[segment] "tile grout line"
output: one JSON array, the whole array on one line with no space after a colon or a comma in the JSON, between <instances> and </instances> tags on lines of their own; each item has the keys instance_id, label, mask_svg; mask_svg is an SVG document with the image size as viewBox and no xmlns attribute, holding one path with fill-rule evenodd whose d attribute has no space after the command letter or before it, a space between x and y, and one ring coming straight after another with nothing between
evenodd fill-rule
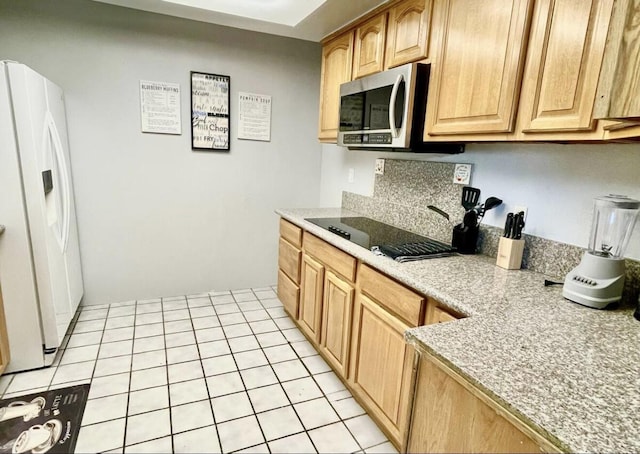
<instances>
[{"instance_id":1,"label":"tile grout line","mask_svg":"<svg viewBox=\"0 0 640 454\"><path fill-rule=\"evenodd\" d=\"M127 439L127 432L129 420L129 416L128 414L130 402L131 391L132 375L133 353L135 350L135 337L137 313L137 299L134 304L133 324L132 343L132 348L131 359L129 365L129 378L126 409L124 417L125 418L125 422L123 438L122 446L123 452L125 451Z\"/></svg>"},{"instance_id":2,"label":"tile grout line","mask_svg":"<svg viewBox=\"0 0 640 454\"><path fill-rule=\"evenodd\" d=\"M169 419L169 428L171 447L173 453L175 450L173 435L173 420L170 389L169 370L168 357L166 339L166 331L164 319L164 303L161 297L160 300L160 304L162 324L163 342L164 348L165 368L165 372L167 380L166 390L167 394L168 401Z\"/></svg>"},{"instance_id":3,"label":"tile grout line","mask_svg":"<svg viewBox=\"0 0 640 454\"><path fill-rule=\"evenodd\" d=\"M320 452L310 435L300 415L294 405L294 404L284 388L280 379L275 371L271 362L267 359L272 369L291 407L299 421L303 429L303 431L295 434L291 434L281 438L287 438L285 437L296 435L300 433L304 433L316 452ZM288 345L294 353L296 357L303 365L306 370L306 365L302 361L299 356L297 352L293 347L282 331L280 327L275 321L270 312L264 307L270 319L275 325L278 328L278 332L286 339L286 344L280 344L283 345ZM297 403L307 402L314 399L310 399L310 400L298 402ZM262 306L262 300L258 300ZM296 380L294 379L289 381Z\"/></svg>"},{"instance_id":4,"label":"tile grout line","mask_svg":"<svg viewBox=\"0 0 640 454\"><path fill-rule=\"evenodd\" d=\"M207 392L207 399L210 407L213 420L214 431L215 430L218 441L218 445L220 448L220 453L224 452L222 447L222 443L217 423L216 422L216 416L214 411L213 406L211 394L209 389L209 385L203 363L202 355L200 351L200 346L196 334L196 330L193 324L193 319L191 316L191 311L188 305L188 300L185 296L187 303L187 308L189 315L189 320L191 324L193 331L194 337L196 344L196 348L198 352L198 360L202 371L205 388ZM209 300L213 309L213 302L210 295ZM215 308L214 309L214 313L216 313Z\"/></svg>"},{"instance_id":5,"label":"tile grout line","mask_svg":"<svg viewBox=\"0 0 640 454\"><path fill-rule=\"evenodd\" d=\"M229 339L226 334L223 327L223 332L231 353L232 358L236 367L237 372L239 376L243 387L250 405L253 412L253 415L258 425L261 434L264 440L264 443L267 448L268 452L271 453L271 448L268 443L268 441L261 424L256 412L255 407L253 403L249 394L249 390L247 388L243 377L241 373L234 353L229 342ZM253 331L242 311L239 305L238 307L243 318L249 327L251 331L254 336ZM236 305L239 304L232 292L232 298L236 301ZM256 341L260 347L260 351L262 351L261 347L256 337ZM249 449L252 447L240 448L243 449ZM255 446L261 445L261 443L254 445ZM273 371L273 372L275 376L275 371ZM280 385L281 389L283 387ZM284 394L284 388L283 391Z\"/></svg>"}]
</instances>

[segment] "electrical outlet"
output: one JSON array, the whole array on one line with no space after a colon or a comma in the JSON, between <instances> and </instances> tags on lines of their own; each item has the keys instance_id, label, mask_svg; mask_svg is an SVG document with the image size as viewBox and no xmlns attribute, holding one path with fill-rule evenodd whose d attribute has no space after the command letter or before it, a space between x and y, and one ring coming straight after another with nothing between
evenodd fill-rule
<instances>
[{"instance_id":1,"label":"electrical outlet","mask_svg":"<svg viewBox=\"0 0 640 454\"><path fill-rule=\"evenodd\" d=\"M528 209L526 206L516 205L513 212L515 213L524 212L524 221L526 221L528 213Z\"/></svg>"},{"instance_id":2,"label":"electrical outlet","mask_svg":"<svg viewBox=\"0 0 640 454\"><path fill-rule=\"evenodd\" d=\"M348 171L348 183L354 183L355 175L355 169L353 168L349 168Z\"/></svg>"},{"instance_id":3,"label":"electrical outlet","mask_svg":"<svg viewBox=\"0 0 640 454\"><path fill-rule=\"evenodd\" d=\"M384 175L385 160L383 159L376 159L375 164L374 173L378 175Z\"/></svg>"}]
</instances>

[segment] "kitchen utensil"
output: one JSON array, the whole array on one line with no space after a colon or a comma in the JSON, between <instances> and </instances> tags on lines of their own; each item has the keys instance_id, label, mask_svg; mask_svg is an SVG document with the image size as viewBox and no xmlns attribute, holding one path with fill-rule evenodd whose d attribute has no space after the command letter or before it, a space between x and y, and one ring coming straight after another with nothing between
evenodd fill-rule
<instances>
[{"instance_id":1,"label":"kitchen utensil","mask_svg":"<svg viewBox=\"0 0 640 454\"><path fill-rule=\"evenodd\" d=\"M496 197L491 197L487 198L484 204L484 211L488 211L502 204L502 200Z\"/></svg>"},{"instance_id":2,"label":"kitchen utensil","mask_svg":"<svg viewBox=\"0 0 640 454\"><path fill-rule=\"evenodd\" d=\"M461 205L468 211L474 208L478 203L479 198L481 193L480 189L468 186L463 187Z\"/></svg>"},{"instance_id":3,"label":"kitchen utensil","mask_svg":"<svg viewBox=\"0 0 640 454\"><path fill-rule=\"evenodd\" d=\"M524 226L524 212L520 212L516 214L515 214L513 218L513 222L512 233L511 238L516 239L520 239L521 237L522 230Z\"/></svg>"},{"instance_id":4,"label":"kitchen utensil","mask_svg":"<svg viewBox=\"0 0 640 454\"><path fill-rule=\"evenodd\" d=\"M481 205L473 209L478 213L478 218L477 223L479 225L484 216L486 212L502 204L502 200L496 197L490 197Z\"/></svg>"},{"instance_id":5,"label":"kitchen utensil","mask_svg":"<svg viewBox=\"0 0 640 454\"><path fill-rule=\"evenodd\" d=\"M442 216L449 221L450 221L450 217L449 214L438 208L432 205L428 205L427 208L437 213Z\"/></svg>"},{"instance_id":6,"label":"kitchen utensil","mask_svg":"<svg viewBox=\"0 0 640 454\"><path fill-rule=\"evenodd\" d=\"M594 213L592 222L589 246L578 266L568 273L565 279L563 290L563 296L571 301L594 308L601 309L620 300L624 286L625 274L624 255L640 210L640 201L617 195L611 195L596 198L594 202Z\"/></svg>"},{"instance_id":7,"label":"kitchen utensil","mask_svg":"<svg viewBox=\"0 0 640 454\"><path fill-rule=\"evenodd\" d=\"M507 218L506 218L504 230L503 237L508 238L510 238L512 231L513 227L514 213L511 213L511 212L507 214Z\"/></svg>"},{"instance_id":8,"label":"kitchen utensil","mask_svg":"<svg viewBox=\"0 0 640 454\"><path fill-rule=\"evenodd\" d=\"M463 218L463 221L462 226L477 227L478 225L478 215L475 210L471 210L466 212Z\"/></svg>"},{"instance_id":9,"label":"kitchen utensil","mask_svg":"<svg viewBox=\"0 0 640 454\"><path fill-rule=\"evenodd\" d=\"M517 225L516 236L518 239L521 238L522 234L522 230L524 229L525 223L525 213L526 212L523 211L519 212L519 221Z\"/></svg>"}]
</instances>

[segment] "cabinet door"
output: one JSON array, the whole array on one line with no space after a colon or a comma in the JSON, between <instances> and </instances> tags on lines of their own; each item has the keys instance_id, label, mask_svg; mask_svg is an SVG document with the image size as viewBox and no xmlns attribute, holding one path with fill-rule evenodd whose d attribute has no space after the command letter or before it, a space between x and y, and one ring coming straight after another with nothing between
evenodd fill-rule
<instances>
[{"instance_id":1,"label":"cabinet door","mask_svg":"<svg viewBox=\"0 0 640 454\"><path fill-rule=\"evenodd\" d=\"M520 106L520 128L523 132L550 131L577 131L594 129L595 123L592 117L609 24L613 7L613 0L538 0L535 5Z\"/></svg>"},{"instance_id":2,"label":"cabinet door","mask_svg":"<svg viewBox=\"0 0 640 454\"><path fill-rule=\"evenodd\" d=\"M638 68L640 64L640 47L638 43L638 36L640 32L640 0L616 0L612 15L600 78L595 114L596 118L600 118L640 123L640 72ZM629 133L615 134L613 138L620 137L638 137L637 130Z\"/></svg>"},{"instance_id":3,"label":"cabinet door","mask_svg":"<svg viewBox=\"0 0 640 454\"><path fill-rule=\"evenodd\" d=\"M428 57L428 41L432 7L432 0L407 0L391 8L389 13L385 61L385 69L424 59Z\"/></svg>"},{"instance_id":4,"label":"cabinet door","mask_svg":"<svg viewBox=\"0 0 640 454\"><path fill-rule=\"evenodd\" d=\"M512 416L502 409L499 413L485 398L480 398L472 388L466 386L429 360L422 358L419 365L411 427L407 452L414 453L437 452L507 452L514 453L557 452L557 448L534 434L520 423Z\"/></svg>"},{"instance_id":5,"label":"cabinet door","mask_svg":"<svg viewBox=\"0 0 640 454\"><path fill-rule=\"evenodd\" d=\"M384 62L385 39L387 14L383 13L369 20L356 29L354 65L354 79L367 75L382 71Z\"/></svg>"},{"instance_id":6,"label":"cabinet door","mask_svg":"<svg viewBox=\"0 0 640 454\"><path fill-rule=\"evenodd\" d=\"M432 57L432 69L425 134L428 141L428 134L504 133L513 131L523 66L527 32L532 0L444 0L436 3L432 25L434 32L434 53Z\"/></svg>"},{"instance_id":7,"label":"cabinet door","mask_svg":"<svg viewBox=\"0 0 640 454\"><path fill-rule=\"evenodd\" d=\"M340 101L339 90L340 84L351 81L354 33L350 32L329 42L323 46L322 53L320 100L319 133L319 140L329 142L335 142L337 138L339 118L339 107Z\"/></svg>"},{"instance_id":8,"label":"cabinet door","mask_svg":"<svg viewBox=\"0 0 640 454\"><path fill-rule=\"evenodd\" d=\"M278 277L277 294L285 309L293 319L298 319L299 297L300 290L298 286L280 269L278 271Z\"/></svg>"},{"instance_id":9,"label":"cabinet door","mask_svg":"<svg viewBox=\"0 0 640 454\"><path fill-rule=\"evenodd\" d=\"M347 378L347 373L349 352L354 290L352 286L330 271L326 271L322 312L322 323L320 348L333 367L342 377Z\"/></svg>"},{"instance_id":10,"label":"cabinet door","mask_svg":"<svg viewBox=\"0 0 640 454\"><path fill-rule=\"evenodd\" d=\"M368 409L385 427L389 436L396 446L402 445L407 424L414 356L414 351L404 340L404 333L409 327L366 296L358 293L355 306L352 341L352 352L349 381L354 391L365 404Z\"/></svg>"},{"instance_id":11,"label":"cabinet door","mask_svg":"<svg viewBox=\"0 0 640 454\"><path fill-rule=\"evenodd\" d=\"M303 257L300 306L299 319L300 326L311 339L315 339L319 343L324 277L324 266L305 254Z\"/></svg>"},{"instance_id":12,"label":"cabinet door","mask_svg":"<svg viewBox=\"0 0 640 454\"><path fill-rule=\"evenodd\" d=\"M279 250L278 263L279 269L283 271L291 280L297 284L300 282L300 263L301 251L297 248L281 237L279 240Z\"/></svg>"}]
</instances>

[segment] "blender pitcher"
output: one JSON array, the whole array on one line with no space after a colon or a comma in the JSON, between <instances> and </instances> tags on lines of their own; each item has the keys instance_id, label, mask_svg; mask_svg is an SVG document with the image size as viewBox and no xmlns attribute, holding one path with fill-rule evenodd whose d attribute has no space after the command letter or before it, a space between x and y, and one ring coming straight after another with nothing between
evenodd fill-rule
<instances>
[{"instance_id":1,"label":"blender pitcher","mask_svg":"<svg viewBox=\"0 0 640 454\"><path fill-rule=\"evenodd\" d=\"M563 296L572 301L591 307L601 309L621 299L624 286L625 267L624 256L640 210L640 201L617 195L610 195L595 198L594 210L588 249L584 255L579 265L566 276L563 291Z\"/></svg>"}]
</instances>

